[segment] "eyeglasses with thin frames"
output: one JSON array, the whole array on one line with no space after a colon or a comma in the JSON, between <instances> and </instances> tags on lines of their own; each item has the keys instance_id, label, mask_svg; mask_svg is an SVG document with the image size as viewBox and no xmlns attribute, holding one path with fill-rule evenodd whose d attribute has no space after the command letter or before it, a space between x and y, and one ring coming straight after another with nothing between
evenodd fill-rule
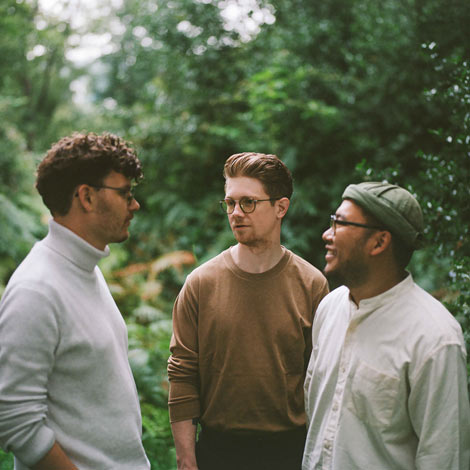
<instances>
[{"instance_id":1,"label":"eyeglasses with thin frames","mask_svg":"<svg viewBox=\"0 0 470 470\"><path fill-rule=\"evenodd\" d=\"M333 232L333 234L336 234L336 229L337 225L349 226L347 225L354 226L364 228L380 230L384 229L382 227L365 224L355 222L351 222L346 220L338 219L336 215L331 215L330 218L330 228L332 228Z\"/></svg>"},{"instance_id":2,"label":"eyeglasses with thin frames","mask_svg":"<svg viewBox=\"0 0 470 470\"><path fill-rule=\"evenodd\" d=\"M89 184L89 186L90 186L97 189L108 189L112 190L117 191L120 196L124 199L125 199L128 205L132 205L131 204L135 197L133 192L133 188L129 188L128 186L122 187L115 187L104 185L93 185Z\"/></svg>"},{"instance_id":3,"label":"eyeglasses with thin frames","mask_svg":"<svg viewBox=\"0 0 470 470\"><path fill-rule=\"evenodd\" d=\"M231 198L226 198L223 200L219 201L221 207L224 213L228 214L232 214L234 212L237 201L243 213L248 214L254 212L256 208L256 204L259 202L272 201L278 200L281 198L258 199L260 200L247 197L244 197L239 200L235 200Z\"/></svg>"}]
</instances>

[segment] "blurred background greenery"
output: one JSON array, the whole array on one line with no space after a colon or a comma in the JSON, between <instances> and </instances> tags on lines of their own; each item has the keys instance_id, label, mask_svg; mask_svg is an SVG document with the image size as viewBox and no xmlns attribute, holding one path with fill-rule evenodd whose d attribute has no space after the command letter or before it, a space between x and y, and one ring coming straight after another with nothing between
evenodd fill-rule
<instances>
[{"instance_id":1,"label":"blurred background greenery","mask_svg":"<svg viewBox=\"0 0 470 470\"><path fill-rule=\"evenodd\" d=\"M346 184L367 180L384 180L404 186L417 195L423 207L427 224L425 249L416 255L410 268L418 282L446 304L461 323L470 352L470 2L466 0L326 0L319 2L308 0L0 0L0 290L33 243L46 233L48 216L33 188L35 167L52 143L74 131L113 132L133 142L144 165L145 179L136 192L142 207L133 222L131 240L115 247L101 265L129 328L129 356L141 398L144 443L154 470L176 468L166 405L168 385L166 375L172 304L188 271L232 244L232 236L217 202L223 195L222 167L227 156L242 151L274 152L290 166L296 183L291 208L283 227L283 244L321 268L324 254L321 236ZM0 470L12 469L12 456L0 452Z\"/></svg>"}]
</instances>

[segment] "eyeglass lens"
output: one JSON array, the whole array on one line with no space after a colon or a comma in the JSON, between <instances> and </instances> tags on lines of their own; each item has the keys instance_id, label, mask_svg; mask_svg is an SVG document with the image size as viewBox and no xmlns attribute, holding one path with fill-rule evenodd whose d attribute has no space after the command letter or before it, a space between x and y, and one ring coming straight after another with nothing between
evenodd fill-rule
<instances>
[{"instance_id":1,"label":"eyeglass lens","mask_svg":"<svg viewBox=\"0 0 470 470\"><path fill-rule=\"evenodd\" d=\"M250 198L242 198L239 203L241 210L245 213L249 213L253 212L256 206L256 201ZM236 205L236 201L230 198L226 198L226 199L220 202L225 212L229 214L233 213Z\"/></svg>"},{"instance_id":2,"label":"eyeglass lens","mask_svg":"<svg viewBox=\"0 0 470 470\"><path fill-rule=\"evenodd\" d=\"M130 205L135 197L133 192L132 190L122 189L119 193L127 202Z\"/></svg>"},{"instance_id":3,"label":"eyeglass lens","mask_svg":"<svg viewBox=\"0 0 470 470\"><path fill-rule=\"evenodd\" d=\"M330 227L333 231L333 234L337 233L336 232L336 218L332 216L330 218Z\"/></svg>"}]
</instances>

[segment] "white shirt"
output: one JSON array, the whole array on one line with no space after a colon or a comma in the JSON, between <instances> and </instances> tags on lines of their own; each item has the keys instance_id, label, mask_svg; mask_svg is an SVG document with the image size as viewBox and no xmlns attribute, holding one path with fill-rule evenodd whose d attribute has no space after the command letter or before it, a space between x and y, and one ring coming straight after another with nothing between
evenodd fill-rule
<instances>
[{"instance_id":1,"label":"white shirt","mask_svg":"<svg viewBox=\"0 0 470 470\"><path fill-rule=\"evenodd\" d=\"M36 244L12 276L0 303L0 446L15 455L15 470L27 470L44 456L56 440L80 470L146 470L150 468L141 440L141 420L138 397L127 356L127 330L123 319L111 295L97 263L108 251L99 251L66 228L51 220L48 237Z\"/></svg>"},{"instance_id":2,"label":"white shirt","mask_svg":"<svg viewBox=\"0 0 470 470\"><path fill-rule=\"evenodd\" d=\"M351 301L348 288L341 286L323 299L316 314L312 331L314 347L308 368L305 384L305 392L308 432L302 470L470 470L470 411L466 375L466 353L460 325L440 303L413 282L410 274L402 282L378 296L360 301L359 308Z\"/></svg>"}]
</instances>

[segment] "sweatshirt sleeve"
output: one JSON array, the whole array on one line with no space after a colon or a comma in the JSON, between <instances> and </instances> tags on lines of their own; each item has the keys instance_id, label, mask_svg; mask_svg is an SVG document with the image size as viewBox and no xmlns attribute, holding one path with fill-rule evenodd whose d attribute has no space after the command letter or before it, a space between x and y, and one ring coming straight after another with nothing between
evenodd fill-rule
<instances>
[{"instance_id":1,"label":"sweatshirt sleeve","mask_svg":"<svg viewBox=\"0 0 470 470\"><path fill-rule=\"evenodd\" d=\"M314 316L320 304L324 297L329 294L329 285L327 280L322 274L321 281L319 281L319 286L320 286L314 302Z\"/></svg>"},{"instance_id":2,"label":"sweatshirt sleeve","mask_svg":"<svg viewBox=\"0 0 470 470\"><path fill-rule=\"evenodd\" d=\"M168 375L170 384L169 397L169 407L170 421L175 422L200 417L199 379L198 311L198 302L191 282L192 276L188 278L176 300L173 309L173 333L170 344L171 355L168 361Z\"/></svg>"},{"instance_id":3,"label":"sweatshirt sleeve","mask_svg":"<svg viewBox=\"0 0 470 470\"><path fill-rule=\"evenodd\" d=\"M28 284L27 287L19 285L7 288L0 304L0 445L5 451L13 453L20 461L29 466L38 462L52 447L55 441L54 432L45 424L47 412L48 377L53 368L55 351L59 336L59 330L52 306L46 295Z\"/></svg>"},{"instance_id":4,"label":"sweatshirt sleeve","mask_svg":"<svg viewBox=\"0 0 470 470\"><path fill-rule=\"evenodd\" d=\"M327 281L325 277L323 275L319 276L319 277L312 290L313 294L313 302L312 321L312 325L319 306L324 297L329 293L329 286ZM304 369L307 373L308 364L309 364L312 351L314 345L312 341L312 327L311 325L304 335L304 340L306 345L305 349L304 358Z\"/></svg>"}]
</instances>

